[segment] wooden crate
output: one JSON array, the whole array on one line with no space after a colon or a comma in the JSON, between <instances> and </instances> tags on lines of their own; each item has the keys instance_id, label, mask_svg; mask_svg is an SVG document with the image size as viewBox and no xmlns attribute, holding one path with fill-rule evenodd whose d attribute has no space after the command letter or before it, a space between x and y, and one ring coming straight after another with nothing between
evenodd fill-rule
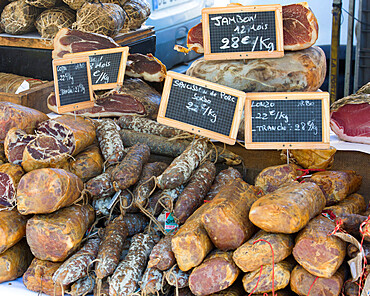
<instances>
[{"instance_id":1,"label":"wooden crate","mask_svg":"<svg viewBox=\"0 0 370 296\"><path fill-rule=\"evenodd\" d=\"M54 82L51 81L37 86L25 91L18 94L15 94L0 92L0 101L6 101L14 103L32 108L40 111L46 113L51 113L47 106L47 98L50 93L54 91Z\"/></svg>"}]
</instances>

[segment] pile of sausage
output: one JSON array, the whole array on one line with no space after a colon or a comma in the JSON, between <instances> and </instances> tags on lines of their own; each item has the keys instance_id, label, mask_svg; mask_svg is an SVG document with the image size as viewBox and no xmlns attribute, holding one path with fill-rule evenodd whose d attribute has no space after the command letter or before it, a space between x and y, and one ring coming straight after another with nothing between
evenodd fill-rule
<instances>
[{"instance_id":1,"label":"pile of sausage","mask_svg":"<svg viewBox=\"0 0 370 296\"><path fill-rule=\"evenodd\" d=\"M315 158L322 169L303 179L304 170L294 163L265 168L257 177L253 185L246 183L238 170L232 167L220 171L217 160L233 166L241 164L241 157L223 148L219 149L203 138L197 138L149 119L125 115L116 120L110 119L92 120L66 115L51 119L34 110L6 103L2 108L13 117L1 115L0 119L6 123L0 131L4 141L4 155L1 155L0 180L0 282L9 281L23 275L23 282L28 289L50 295L85 295L90 292L96 295L165 294L178 293L182 295L255 295L273 292L278 295L339 295L346 279L345 256L356 257L359 250L332 234L334 230L347 230L360 240L364 239L365 254L369 257L370 227L364 197L357 194L363 178L353 171L329 171L324 169L331 163L332 151L326 161L319 157ZM348 282L345 286L347 296L357 295L359 285ZM306 168L296 152L295 156L298 163ZM159 161L157 154L170 156ZM360 285L364 283L366 271L361 280ZM299 151L307 155L313 151ZM18 114L26 117L20 121Z\"/></svg>"}]
</instances>

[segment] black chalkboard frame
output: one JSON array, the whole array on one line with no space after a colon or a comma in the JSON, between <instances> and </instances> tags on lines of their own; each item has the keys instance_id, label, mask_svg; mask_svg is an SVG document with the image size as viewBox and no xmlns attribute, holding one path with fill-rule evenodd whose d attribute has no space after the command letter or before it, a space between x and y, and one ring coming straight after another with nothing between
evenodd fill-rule
<instances>
[{"instance_id":1,"label":"black chalkboard frame","mask_svg":"<svg viewBox=\"0 0 370 296\"><path fill-rule=\"evenodd\" d=\"M59 114L63 113L76 111L81 109L90 108L94 107L94 97L92 87L91 78L90 65L88 57L77 57L75 58L64 58L55 60L54 59L52 63L53 67L54 83L57 111ZM85 63L87 72L86 73L86 78L88 81L88 94L86 97L86 101L62 106L61 105L59 93L59 85L57 73L57 68L58 66L74 64L78 64L79 63Z\"/></svg>"},{"instance_id":2,"label":"black chalkboard frame","mask_svg":"<svg viewBox=\"0 0 370 296\"><path fill-rule=\"evenodd\" d=\"M165 82L158 114L157 121L160 123L192 133L213 139L231 145L235 144L244 106L245 103L246 93L214 83L182 74L171 71L169 71L166 76ZM198 126L186 123L166 117L166 111L171 90L172 82L175 79L213 90L227 94L238 98L234 111L233 119L229 133L227 136L223 134L205 129ZM183 100L183 97L178 99Z\"/></svg>"},{"instance_id":3,"label":"black chalkboard frame","mask_svg":"<svg viewBox=\"0 0 370 296\"><path fill-rule=\"evenodd\" d=\"M227 7L206 8L202 9L202 22L203 36L204 58L207 60L227 60L244 59L267 58L278 58L284 56L283 23L282 14L282 7L280 4L266 5L256 5L244 6L237 4L231 4ZM209 16L212 14L236 14L244 12L265 12L270 11L276 12L275 13L276 48L274 51L236 52L231 52L215 53L211 51L211 38L209 24Z\"/></svg>"},{"instance_id":4,"label":"black chalkboard frame","mask_svg":"<svg viewBox=\"0 0 370 296\"><path fill-rule=\"evenodd\" d=\"M247 93L247 97L245 103L245 148L248 149L326 149L330 148L330 96L328 92L323 92L319 91L317 92L300 92L278 93ZM252 101L257 101L273 102L275 100L300 100L304 102L307 100L321 100L321 118L322 142L253 142L252 137Z\"/></svg>"},{"instance_id":5,"label":"black chalkboard frame","mask_svg":"<svg viewBox=\"0 0 370 296\"><path fill-rule=\"evenodd\" d=\"M98 50L82 52L78 53L66 54L65 57L71 57L69 58L78 57L86 57L109 54L122 52L120 62L119 69L116 82L110 83L96 84L92 84L92 89L95 90L99 90L112 89L118 86L119 85L123 85L124 76L126 67L127 60L129 52L129 47L125 46L127 47L121 47Z\"/></svg>"}]
</instances>

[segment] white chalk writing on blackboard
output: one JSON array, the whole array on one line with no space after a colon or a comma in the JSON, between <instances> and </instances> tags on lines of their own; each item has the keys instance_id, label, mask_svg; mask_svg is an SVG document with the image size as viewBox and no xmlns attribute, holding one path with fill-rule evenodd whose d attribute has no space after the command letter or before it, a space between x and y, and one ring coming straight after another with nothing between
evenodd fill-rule
<instances>
[{"instance_id":1,"label":"white chalk writing on blackboard","mask_svg":"<svg viewBox=\"0 0 370 296\"><path fill-rule=\"evenodd\" d=\"M86 90L84 86L81 83L77 85L70 85L66 88L60 89L60 95L63 95L77 93L85 94L86 92Z\"/></svg>"},{"instance_id":2,"label":"white chalk writing on blackboard","mask_svg":"<svg viewBox=\"0 0 370 296\"><path fill-rule=\"evenodd\" d=\"M94 80L95 84L100 84L109 83L110 79L109 74L103 69L108 68L111 66L111 62L107 60L104 60L104 56L102 55L100 56L91 56L89 57L90 61L90 65L92 73L92 75L95 79Z\"/></svg>"}]
</instances>

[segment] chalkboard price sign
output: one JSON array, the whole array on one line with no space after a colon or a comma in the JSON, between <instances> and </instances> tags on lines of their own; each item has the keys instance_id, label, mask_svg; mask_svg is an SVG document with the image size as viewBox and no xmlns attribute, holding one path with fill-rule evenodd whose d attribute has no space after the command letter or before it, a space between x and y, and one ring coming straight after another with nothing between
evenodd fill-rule
<instances>
[{"instance_id":1,"label":"chalkboard price sign","mask_svg":"<svg viewBox=\"0 0 370 296\"><path fill-rule=\"evenodd\" d=\"M264 5L250 6L230 5L232 6L221 8L206 8L202 10L202 19L204 56L206 60L244 59L265 58L275 58L284 56L283 41L282 5Z\"/></svg>"},{"instance_id":2,"label":"chalkboard price sign","mask_svg":"<svg viewBox=\"0 0 370 296\"><path fill-rule=\"evenodd\" d=\"M329 125L330 112L329 105L329 94L324 92L313 92L311 93L248 93L246 102L245 113L245 145L247 149L308 149L329 148L329 134L330 130Z\"/></svg>"},{"instance_id":3,"label":"chalkboard price sign","mask_svg":"<svg viewBox=\"0 0 370 296\"><path fill-rule=\"evenodd\" d=\"M53 68L55 92L58 113L62 113L87 108L93 107L93 92L91 86L91 82L90 67L88 58L81 57L79 58L66 58L55 60L53 62Z\"/></svg>"},{"instance_id":4,"label":"chalkboard price sign","mask_svg":"<svg viewBox=\"0 0 370 296\"><path fill-rule=\"evenodd\" d=\"M164 124L230 144L235 143L245 99L246 93L203 80L173 72L168 72L166 78L160 106L157 121Z\"/></svg>"},{"instance_id":5,"label":"chalkboard price sign","mask_svg":"<svg viewBox=\"0 0 370 296\"><path fill-rule=\"evenodd\" d=\"M122 85L125 71L129 48L127 47L119 47L117 48L105 49L101 50L91 51L69 54L65 55L65 57L76 57L87 56L89 57L91 73L92 85L92 90L106 89L110 89L114 88L118 85Z\"/></svg>"}]
</instances>

